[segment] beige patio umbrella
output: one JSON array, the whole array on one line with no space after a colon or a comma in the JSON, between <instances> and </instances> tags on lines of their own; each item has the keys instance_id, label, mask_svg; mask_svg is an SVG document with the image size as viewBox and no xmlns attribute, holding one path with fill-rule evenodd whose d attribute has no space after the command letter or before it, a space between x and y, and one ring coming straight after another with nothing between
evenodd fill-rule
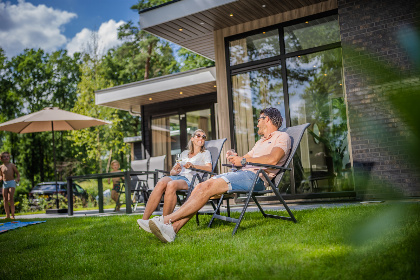
<instances>
[{"instance_id":1,"label":"beige patio umbrella","mask_svg":"<svg viewBox=\"0 0 420 280\"><path fill-rule=\"evenodd\" d=\"M20 117L0 124L0 130L13 132L22 134L23 133L28 133L50 131L52 132L54 163L54 170L56 185L57 199L56 201L58 210L58 192L57 185L56 162L55 142L54 137L54 131L75 130L106 124L110 124L111 122L106 121L62 110L56 107L45 107L43 110Z\"/></svg>"}]
</instances>

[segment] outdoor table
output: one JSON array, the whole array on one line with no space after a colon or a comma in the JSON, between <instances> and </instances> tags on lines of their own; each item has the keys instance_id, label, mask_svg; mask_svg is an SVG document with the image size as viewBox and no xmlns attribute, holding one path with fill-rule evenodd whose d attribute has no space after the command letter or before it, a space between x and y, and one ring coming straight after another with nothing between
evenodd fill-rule
<instances>
[{"instance_id":1,"label":"outdoor table","mask_svg":"<svg viewBox=\"0 0 420 280\"><path fill-rule=\"evenodd\" d=\"M75 176L71 176L67 177L68 209L68 215L71 216L73 215L73 191L72 187L73 180L84 179L98 179L98 199L99 213L104 213L103 204L103 186L102 179L109 178L120 177L124 177L125 188L126 204L126 213L128 214L132 213L131 204L131 186L130 184L131 180L131 176L142 175L153 175L154 181L155 186L157 182L158 171L125 171L123 172L118 172L95 174L83 175Z\"/></svg>"}]
</instances>

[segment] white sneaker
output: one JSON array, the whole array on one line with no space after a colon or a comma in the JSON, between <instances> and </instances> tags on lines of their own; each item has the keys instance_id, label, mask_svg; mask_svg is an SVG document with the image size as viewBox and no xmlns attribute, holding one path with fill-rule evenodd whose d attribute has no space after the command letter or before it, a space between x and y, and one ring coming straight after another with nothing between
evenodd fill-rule
<instances>
[{"instance_id":1,"label":"white sneaker","mask_svg":"<svg viewBox=\"0 0 420 280\"><path fill-rule=\"evenodd\" d=\"M139 228L141 228L147 232L152 233L149 226L149 220L138 219L137 222L139 226ZM163 216L156 216L151 219L155 220L158 220L163 222Z\"/></svg>"},{"instance_id":2,"label":"white sneaker","mask_svg":"<svg viewBox=\"0 0 420 280\"><path fill-rule=\"evenodd\" d=\"M175 240L176 234L170 221L168 224L164 224L163 220L154 219L150 219L152 220L149 220L149 227L153 234L163 242L165 243L169 242L173 242Z\"/></svg>"}]
</instances>

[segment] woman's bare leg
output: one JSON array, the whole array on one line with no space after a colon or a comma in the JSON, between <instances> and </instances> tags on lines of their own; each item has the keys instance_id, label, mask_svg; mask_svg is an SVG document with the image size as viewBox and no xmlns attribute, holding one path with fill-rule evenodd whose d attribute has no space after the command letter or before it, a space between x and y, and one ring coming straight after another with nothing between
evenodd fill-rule
<instances>
[{"instance_id":1,"label":"woman's bare leg","mask_svg":"<svg viewBox=\"0 0 420 280\"><path fill-rule=\"evenodd\" d=\"M169 182L168 181L164 197L163 216L169 215L170 214L174 211L177 201L177 196L176 192L180 190L188 190L188 185L186 181L182 180L174 180Z\"/></svg>"},{"instance_id":2,"label":"woman's bare leg","mask_svg":"<svg viewBox=\"0 0 420 280\"><path fill-rule=\"evenodd\" d=\"M142 219L144 220L148 220L157 207L160 202L161 198L163 194L166 190L168 182L172 181L172 179L168 177L162 177L158 182L150 195L149 199L146 206Z\"/></svg>"},{"instance_id":3,"label":"woman's bare leg","mask_svg":"<svg viewBox=\"0 0 420 280\"><path fill-rule=\"evenodd\" d=\"M199 184L195 187L188 200L175 212L171 214L164 217L164 223L172 222L174 229L180 229L189 219L205 205L211 196L223 193L228 190L228 186L226 182L222 178L214 179L210 179L204 182ZM185 218L187 221L183 221Z\"/></svg>"}]
</instances>

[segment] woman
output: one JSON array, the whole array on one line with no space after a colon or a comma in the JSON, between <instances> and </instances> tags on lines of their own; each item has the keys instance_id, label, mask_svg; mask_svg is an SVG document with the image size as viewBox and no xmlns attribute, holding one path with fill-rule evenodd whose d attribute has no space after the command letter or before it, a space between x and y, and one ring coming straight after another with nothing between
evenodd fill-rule
<instances>
[{"instance_id":1,"label":"woman","mask_svg":"<svg viewBox=\"0 0 420 280\"><path fill-rule=\"evenodd\" d=\"M211 155L209 151L205 150L204 144L206 137L205 132L198 128L192 135L186 150L181 153L181 162L176 163L170 172L170 176L167 176L160 179L156 185L150 196L142 219L137 220L139 227L150 233L149 218L157 207L160 202L162 195L165 194L164 197L163 216L171 214L175 209L177 198L176 192L180 190L188 190L188 188L195 172L189 169L190 168L203 169L201 170L211 171L212 166Z\"/></svg>"}]
</instances>

